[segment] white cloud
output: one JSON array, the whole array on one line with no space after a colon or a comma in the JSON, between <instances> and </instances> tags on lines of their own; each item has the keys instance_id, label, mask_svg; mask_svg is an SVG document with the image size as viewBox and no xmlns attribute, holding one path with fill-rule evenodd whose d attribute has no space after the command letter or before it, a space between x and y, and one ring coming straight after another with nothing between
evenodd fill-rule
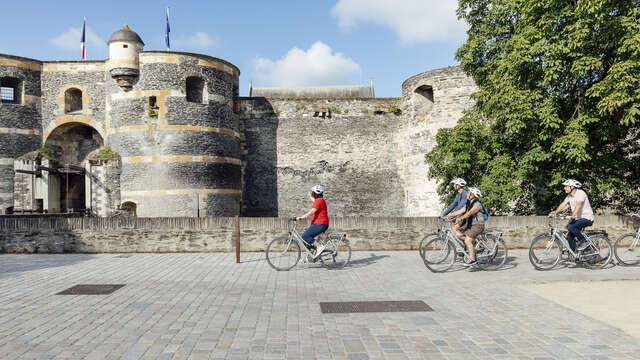
<instances>
[{"instance_id":1,"label":"white cloud","mask_svg":"<svg viewBox=\"0 0 640 360\"><path fill-rule=\"evenodd\" d=\"M349 83L349 79L357 78L361 71L359 64L340 53L334 53L330 47L319 40L306 51L295 47L288 51L286 55L280 59L275 61L264 58L255 59L253 63L254 73L259 81L264 82L272 86L332 85Z\"/></svg>"},{"instance_id":2,"label":"white cloud","mask_svg":"<svg viewBox=\"0 0 640 360\"><path fill-rule=\"evenodd\" d=\"M185 49L198 50L208 49L213 47L218 44L219 40L218 37L210 35L204 32L196 32L195 34L171 37L171 43L172 51L175 47L175 50ZM164 36L163 38L163 44L164 42Z\"/></svg>"},{"instance_id":3,"label":"white cloud","mask_svg":"<svg viewBox=\"0 0 640 360\"><path fill-rule=\"evenodd\" d=\"M391 28L399 38L402 43L435 42L464 39L467 26L464 22L457 19L456 12L458 1L450 0L339 0L332 10L332 15L338 18L340 26L346 30L352 29L359 23L372 23Z\"/></svg>"},{"instance_id":4,"label":"white cloud","mask_svg":"<svg viewBox=\"0 0 640 360\"><path fill-rule=\"evenodd\" d=\"M60 49L77 51L80 49L81 35L82 28L69 27L65 32L49 40L53 45ZM97 35L90 27L86 27L85 38L87 48L102 49L103 52L106 47L106 42Z\"/></svg>"}]
</instances>

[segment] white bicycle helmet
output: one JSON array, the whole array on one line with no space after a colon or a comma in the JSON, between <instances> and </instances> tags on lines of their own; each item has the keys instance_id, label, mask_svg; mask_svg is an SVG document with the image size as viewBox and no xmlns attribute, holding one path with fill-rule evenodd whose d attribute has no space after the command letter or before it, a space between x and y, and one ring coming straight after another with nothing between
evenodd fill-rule
<instances>
[{"instance_id":1,"label":"white bicycle helmet","mask_svg":"<svg viewBox=\"0 0 640 360\"><path fill-rule=\"evenodd\" d=\"M562 183L562 185L567 186L578 188L581 188L582 184L578 181L573 179L567 179L566 181Z\"/></svg>"},{"instance_id":2,"label":"white bicycle helmet","mask_svg":"<svg viewBox=\"0 0 640 360\"><path fill-rule=\"evenodd\" d=\"M316 194L321 195L319 194L323 194L324 190L324 188L320 185L316 185L312 187L311 191Z\"/></svg>"},{"instance_id":3,"label":"white bicycle helmet","mask_svg":"<svg viewBox=\"0 0 640 360\"><path fill-rule=\"evenodd\" d=\"M461 178L455 178L449 182L458 185L462 187L466 186L466 184L467 184L465 180Z\"/></svg>"},{"instance_id":4,"label":"white bicycle helmet","mask_svg":"<svg viewBox=\"0 0 640 360\"><path fill-rule=\"evenodd\" d=\"M481 198L483 196L481 191L478 188L474 187L469 187L468 190L470 192L477 198Z\"/></svg>"}]
</instances>

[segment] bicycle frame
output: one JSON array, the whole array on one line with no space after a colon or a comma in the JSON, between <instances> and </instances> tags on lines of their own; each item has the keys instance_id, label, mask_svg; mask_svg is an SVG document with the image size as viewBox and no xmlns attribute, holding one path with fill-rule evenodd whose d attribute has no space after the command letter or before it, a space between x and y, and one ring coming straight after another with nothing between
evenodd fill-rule
<instances>
[{"instance_id":1,"label":"bicycle frame","mask_svg":"<svg viewBox=\"0 0 640 360\"><path fill-rule=\"evenodd\" d=\"M442 235L443 233L446 240L452 240L456 248L456 253L462 254L466 260L470 260L470 257L467 251L466 244L455 235L451 225L455 220L448 221L443 219L443 223L438 225L438 233ZM498 240L499 240L502 234L501 232L484 232L478 236L475 241L476 259L489 257L495 252L498 245L498 241L495 244L493 248L491 248L485 243L486 235L490 234L492 235L496 235ZM477 251L482 248L490 250L489 254L479 254Z\"/></svg>"},{"instance_id":2,"label":"bicycle frame","mask_svg":"<svg viewBox=\"0 0 640 360\"><path fill-rule=\"evenodd\" d=\"M290 247L290 242L294 239L296 240L301 248L305 250L306 254L313 258L315 254L311 253L302 237L296 229L297 223L296 221L291 221L289 222L293 222L293 227L290 229L289 234L289 241L286 248Z\"/></svg>"},{"instance_id":3,"label":"bicycle frame","mask_svg":"<svg viewBox=\"0 0 640 360\"><path fill-rule=\"evenodd\" d=\"M567 219L563 216L553 216L553 226L550 222L550 234L552 239L558 239L562 245L563 249L565 249L575 258L580 258L582 254L582 251L575 252L572 250L565 235L564 236L564 231L560 229L560 220L564 220ZM582 236L583 236L590 246L594 246L592 241L584 231L581 231ZM547 244L547 250L553 246L553 240Z\"/></svg>"}]
</instances>

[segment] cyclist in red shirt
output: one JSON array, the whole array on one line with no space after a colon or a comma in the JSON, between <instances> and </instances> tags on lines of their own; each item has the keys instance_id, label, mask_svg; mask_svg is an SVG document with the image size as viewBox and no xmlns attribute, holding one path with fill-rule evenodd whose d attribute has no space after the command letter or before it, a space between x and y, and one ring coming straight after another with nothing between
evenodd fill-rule
<instances>
[{"instance_id":1,"label":"cyclist in red shirt","mask_svg":"<svg viewBox=\"0 0 640 360\"><path fill-rule=\"evenodd\" d=\"M314 238L328 229L329 223L326 203L323 197L324 190L322 186L316 185L311 188L311 198L313 201L313 205L309 212L297 218L299 220L309 217L311 217L311 224L302 235L303 240L310 246L314 243ZM326 245L320 244L316 250L315 258L321 254Z\"/></svg>"}]
</instances>

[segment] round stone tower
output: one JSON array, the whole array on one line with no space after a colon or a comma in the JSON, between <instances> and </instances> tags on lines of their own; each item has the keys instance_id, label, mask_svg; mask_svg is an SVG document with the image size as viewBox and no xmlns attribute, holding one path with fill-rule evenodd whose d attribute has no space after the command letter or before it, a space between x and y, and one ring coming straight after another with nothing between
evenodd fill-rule
<instances>
[{"instance_id":1,"label":"round stone tower","mask_svg":"<svg viewBox=\"0 0 640 360\"><path fill-rule=\"evenodd\" d=\"M41 77L42 65L40 61L14 56L0 54L0 215L13 208L14 180L14 159L18 156L41 147L42 120L41 113Z\"/></svg>"},{"instance_id":2,"label":"round stone tower","mask_svg":"<svg viewBox=\"0 0 640 360\"><path fill-rule=\"evenodd\" d=\"M238 125L238 86L239 70L233 65L223 60L204 55L163 51L140 51L133 59L133 52L121 57L109 67L114 80L107 83L108 145L122 156L121 199L123 207L133 208L139 217L184 217L229 216L239 214L241 197L241 170L240 137ZM142 40L123 29L113 35L109 43L111 54L120 51L113 40L126 35L126 41L142 44ZM114 72L122 73L139 69L136 80L129 88L123 87Z\"/></svg>"},{"instance_id":3,"label":"round stone tower","mask_svg":"<svg viewBox=\"0 0 640 360\"><path fill-rule=\"evenodd\" d=\"M108 42L109 50L109 59L107 63L107 68L112 78L114 78L120 87L126 91L131 90L138 78L139 74L139 52L143 50L144 44L138 34L133 31L126 25L112 34Z\"/></svg>"}]
</instances>

